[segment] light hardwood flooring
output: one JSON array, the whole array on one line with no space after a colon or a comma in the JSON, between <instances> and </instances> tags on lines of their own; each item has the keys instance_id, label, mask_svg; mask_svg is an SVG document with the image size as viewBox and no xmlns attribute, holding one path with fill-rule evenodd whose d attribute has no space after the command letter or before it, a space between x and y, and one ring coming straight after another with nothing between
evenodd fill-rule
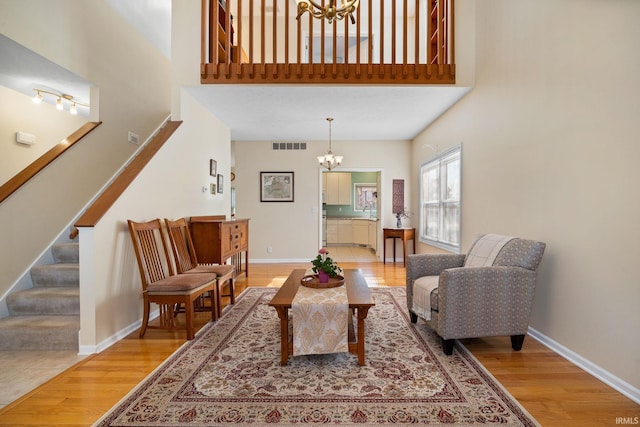
<instances>
[{"instance_id":1,"label":"light hardwood flooring","mask_svg":"<svg viewBox=\"0 0 640 427\"><path fill-rule=\"evenodd\" d=\"M16 400L0 410L0 426L87 426L95 422L178 348L184 343L184 331L153 330L148 330L144 339L138 339L138 332L133 333L99 354L89 356L20 398L21 390L16 387L14 395ZM617 417L640 417L640 406L529 337L525 341L522 352L512 352L508 336L495 338L464 340L464 344L512 395L544 426L615 426ZM292 268L306 268L309 264L250 264L250 277L240 276L235 289L238 294L249 286L280 286ZM375 262L369 263L340 261L342 268L360 268L370 285L404 286L405 270L401 264ZM206 312L197 314L198 329L207 322ZM30 368L20 368L23 376L29 376ZM12 384L2 382L2 388L10 389ZM39 359L37 365L46 364L46 360ZM3 372L7 366L2 364Z\"/></svg>"}]
</instances>

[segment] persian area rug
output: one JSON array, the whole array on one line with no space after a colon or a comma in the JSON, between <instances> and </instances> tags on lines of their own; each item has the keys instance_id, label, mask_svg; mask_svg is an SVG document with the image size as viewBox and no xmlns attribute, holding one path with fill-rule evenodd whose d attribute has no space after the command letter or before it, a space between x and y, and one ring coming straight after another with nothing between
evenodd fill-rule
<instances>
[{"instance_id":1,"label":"persian area rug","mask_svg":"<svg viewBox=\"0 0 640 427\"><path fill-rule=\"evenodd\" d=\"M295 426L314 424L351 426L358 425L470 425L540 426L458 342L452 356L444 356L439 338L422 322L410 324L404 288L370 288L376 304L370 309L366 321L366 366L359 366L356 354L345 353L290 357L287 366L280 366L280 324L275 309L267 305L278 289L268 288L250 288L244 291L217 322L206 325L192 341L186 343L98 422L96 426L264 426L268 425Z\"/></svg>"}]
</instances>

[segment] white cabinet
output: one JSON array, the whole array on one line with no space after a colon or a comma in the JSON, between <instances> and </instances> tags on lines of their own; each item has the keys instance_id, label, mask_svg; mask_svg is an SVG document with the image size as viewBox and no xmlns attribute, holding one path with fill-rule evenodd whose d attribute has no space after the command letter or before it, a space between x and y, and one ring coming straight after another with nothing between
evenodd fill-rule
<instances>
[{"instance_id":1,"label":"white cabinet","mask_svg":"<svg viewBox=\"0 0 640 427\"><path fill-rule=\"evenodd\" d=\"M379 224L375 221L368 221L368 245L375 251L377 251L377 224Z\"/></svg>"},{"instance_id":2,"label":"white cabinet","mask_svg":"<svg viewBox=\"0 0 640 427\"><path fill-rule=\"evenodd\" d=\"M331 172L327 173L323 173L323 178L324 200L327 205L348 205L352 204L351 194L352 196L351 185L351 173L339 172Z\"/></svg>"},{"instance_id":3,"label":"white cabinet","mask_svg":"<svg viewBox=\"0 0 640 427\"><path fill-rule=\"evenodd\" d=\"M372 221L362 220L353 220L353 243L359 245L369 245L369 224Z\"/></svg>"},{"instance_id":4,"label":"white cabinet","mask_svg":"<svg viewBox=\"0 0 640 427\"><path fill-rule=\"evenodd\" d=\"M326 221L326 242L328 245L333 244L344 244L351 245L356 244L370 247L377 251L377 222L364 219L344 219L328 218Z\"/></svg>"},{"instance_id":5,"label":"white cabinet","mask_svg":"<svg viewBox=\"0 0 640 427\"><path fill-rule=\"evenodd\" d=\"M326 235L326 240L327 244L334 244L338 243L338 220L331 219L327 219L326 222L326 228L327 226Z\"/></svg>"},{"instance_id":6,"label":"white cabinet","mask_svg":"<svg viewBox=\"0 0 640 427\"><path fill-rule=\"evenodd\" d=\"M352 220L338 220L338 243L347 244L353 244L353 237Z\"/></svg>"}]
</instances>

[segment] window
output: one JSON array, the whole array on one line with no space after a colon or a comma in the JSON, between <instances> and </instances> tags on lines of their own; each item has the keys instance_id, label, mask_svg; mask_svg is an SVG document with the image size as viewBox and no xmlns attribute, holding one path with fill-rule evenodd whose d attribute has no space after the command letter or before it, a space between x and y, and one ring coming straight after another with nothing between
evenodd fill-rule
<instances>
[{"instance_id":1,"label":"window","mask_svg":"<svg viewBox=\"0 0 640 427\"><path fill-rule=\"evenodd\" d=\"M436 158L421 166L420 173L420 240L425 243L458 253L460 249L461 211L461 144L440 155Z\"/></svg>"}]
</instances>

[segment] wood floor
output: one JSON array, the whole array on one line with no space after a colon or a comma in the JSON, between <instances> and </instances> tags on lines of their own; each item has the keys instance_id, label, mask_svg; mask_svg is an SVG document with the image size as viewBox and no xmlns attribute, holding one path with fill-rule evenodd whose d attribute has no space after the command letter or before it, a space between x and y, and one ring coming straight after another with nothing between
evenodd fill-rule
<instances>
[{"instance_id":1,"label":"wood floor","mask_svg":"<svg viewBox=\"0 0 640 427\"><path fill-rule=\"evenodd\" d=\"M95 422L162 362L184 343L184 332L172 332L149 329L144 339L138 339L137 331L99 354L91 356L4 408L0 410L0 426L87 426ZM497 379L543 426L614 426L618 417L640 417L640 406L551 351L530 337L526 338L522 352L511 351L509 337L465 340L464 344ZM250 264L250 278L242 276L237 280L236 293L242 292L247 286L280 286L292 268L305 268L309 265L295 264ZM379 285L404 286L405 271L401 263L344 263L342 268L360 268L369 283ZM200 314L197 319L198 329L208 320L206 314Z\"/></svg>"}]
</instances>

